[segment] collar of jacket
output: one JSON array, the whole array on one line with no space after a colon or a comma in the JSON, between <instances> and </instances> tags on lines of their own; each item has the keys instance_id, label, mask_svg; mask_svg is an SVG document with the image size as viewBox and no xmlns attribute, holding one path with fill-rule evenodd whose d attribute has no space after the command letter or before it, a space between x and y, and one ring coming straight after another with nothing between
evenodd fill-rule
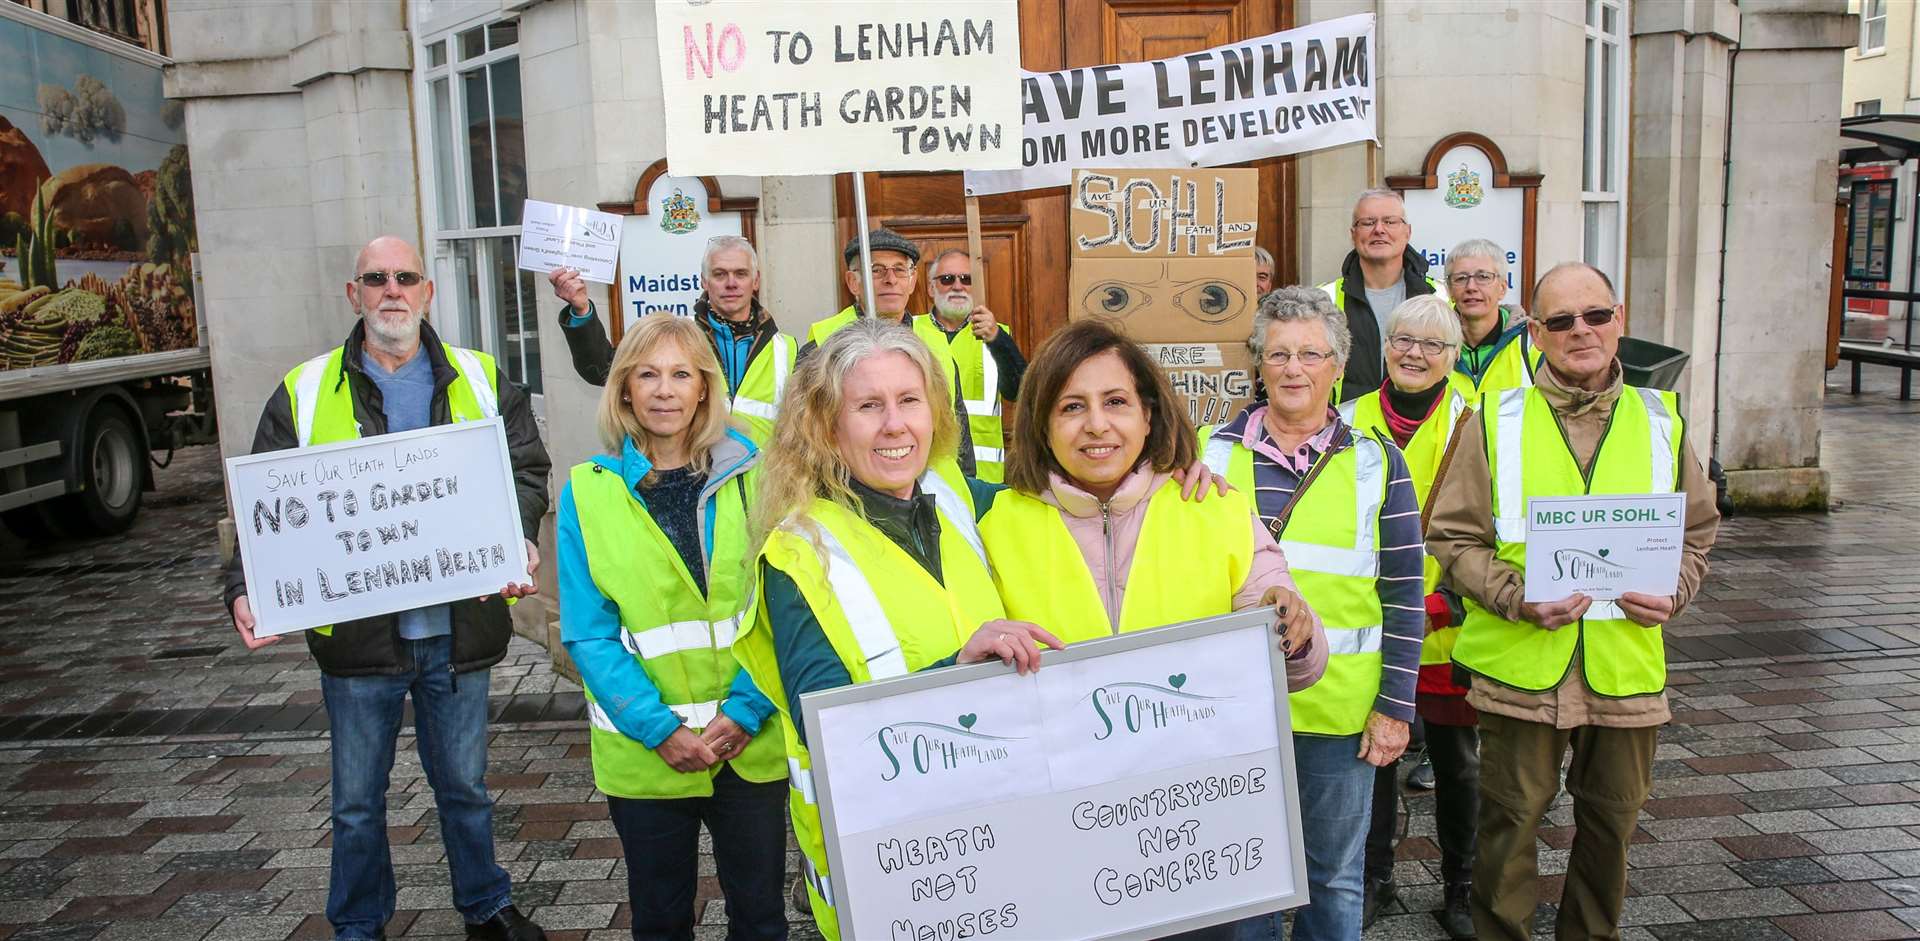
<instances>
[{"instance_id":1,"label":"collar of jacket","mask_svg":"<svg viewBox=\"0 0 1920 941\"><path fill-rule=\"evenodd\" d=\"M1608 384L1601 390L1596 392L1579 389L1563 381L1548 361L1542 360L1543 367L1535 373L1535 387L1539 389L1555 412L1567 416L1579 416L1601 405L1610 410L1624 389L1622 370L1617 358L1611 363Z\"/></svg>"},{"instance_id":2,"label":"collar of jacket","mask_svg":"<svg viewBox=\"0 0 1920 941\"><path fill-rule=\"evenodd\" d=\"M420 348L431 364L436 396L458 379L458 372L448 360L442 342L430 324L423 320L420 324ZM371 382L371 378L366 375L361 361L364 350L366 326L364 318L359 318L344 343L343 368L339 382L346 382L349 375L358 375L363 381Z\"/></svg>"},{"instance_id":3,"label":"collar of jacket","mask_svg":"<svg viewBox=\"0 0 1920 941\"><path fill-rule=\"evenodd\" d=\"M759 449L748 439L730 427L724 437L710 449L708 478L702 492L703 503L734 477L744 474L759 461ZM637 496L640 483L654 468L650 460L638 447L630 435L624 439L620 456L596 455L591 459L596 465L619 474L630 492Z\"/></svg>"},{"instance_id":4,"label":"collar of jacket","mask_svg":"<svg viewBox=\"0 0 1920 941\"><path fill-rule=\"evenodd\" d=\"M1233 442L1249 448L1265 431L1261 421L1268 406L1267 401L1257 400L1245 407L1240 414L1214 432L1215 436L1224 436ZM1336 453L1352 445L1352 428L1340 416L1337 410L1329 408L1328 422L1335 428L1326 453Z\"/></svg>"},{"instance_id":5,"label":"collar of jacket","mask_svg":"<svg viewBox=\"0 0 1920 941\"><path fill-rule=\"evenodd\" d=\"M1519 342L1527 330L1528 319L1513 308L1502 305L1499 309L1502 318L1503 326L1485 346L1475 346L1464 340L1454 370L1477 380L1481 377L1467 366L1468 352L1474 353L1483 374L1487 366L1511 343Z\"/></svg>"},{"instance_id":6,"label":"collar of jacket","mask_svg":"<svg viewBox=\"0 0 1920 941\"><path fill-rule=\"evenodd\" d=\"M857 479L850 479L850 488L861 502L862 509L868 521L897 542L909 534L926 546L937 546L939 534L935 500L932 494L926 492L916 483L912 496L902 499L867 486Z\"/></svg>"},{"instance_id":7,"label":"collar of jacket","mask_svg":"<svg viewBox=\"0 0 1920 941\"><path fill-rule=\"evenodd\" d=\"M1048 491L1039 495L1039 499L1076 518L1090 518L1100 514L1103 501L1068 479L1056 473L1049 473L1050 485ZM1152 495L1170 475L1154 472L1148 464L1139 464L1122 480L1111 498L1104 502L1110 513L1124 514Z\"/></svg>"},{"instance_id":8,"label":"collar of jacket","mask_svg":"<svg viewBox=\"0 0 1920 941\"><path fill-rule=\"evenodd\" d=\"M765 332L773 326L771 317L756 294L751 299L749 315L745 323L738 326L757 334ZM707 317L712 314L712 308L706 295L702 293L696 300L693 308L697 321L703 328L711 332ZM728 321L730 327L735 325Z\"/></svg>"},{"instance_id":9,"label":"collar of jacket","mask_svg":"<svg viewBox=\"0 0 1920 941\"><path fill-rule=\"evenodd\" d=\"M1408 298L1433 293L1434 289L1426 281L1428 266L1426 258L1410 246L1402 250L1402 274ZM1350 250L1342 265L1343 290L1350 305L1356 300L1365 302L1365 282L1357 250Z\"/></svg>"}]
</instances>

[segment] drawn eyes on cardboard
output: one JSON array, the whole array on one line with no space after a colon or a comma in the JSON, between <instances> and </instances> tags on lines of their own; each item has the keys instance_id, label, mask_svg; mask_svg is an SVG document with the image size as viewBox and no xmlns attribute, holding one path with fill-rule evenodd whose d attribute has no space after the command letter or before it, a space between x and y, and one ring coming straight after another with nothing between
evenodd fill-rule
<instances>
[{"instance_id":1,"label":"drawn eyes on cardboard","mask_svg":"<svg viewBox=\"0 0 1920 941\"><path fill-rule=\"evenodd\" d=\"M1246 311L1248 296L1240 286L1215 278L1183 283L1157 281L1144 283L1110 280L1096 282L1086 290L1083 302L1086 315L1107 320L1123 320L1138 312L1155 306L1155 294L1160 293L1173 308L1202 323L1217 324L1229 322Z\"/></svg>"},{"instance_id":2,"label":"drawn eyes on cardboard","mask_svg":"<svg viewBox=\"0 0 1920 941\"><path fill-rule=\"evenodd\" d=\"M1172 296L1173 305L1197 320L1211 324L1225 323L1239 316L1247 306L1248 297L1241 287L1226 281L1209 279L1189 283L1178 288Z\"/></svg>"},{"instance_id":3,"label":"drawn eyes on cardboard","mask_svg":"<svg viewBox=\"0 0 1920 941\"><path fill-rule=\"evenodd\" d=\"M1106 319L1123 319L1153 303L1145 285L1114 280L1097 282L1087 290L1084 300L1085 310L1089 316Z\"/></svg>"}]
</instances>

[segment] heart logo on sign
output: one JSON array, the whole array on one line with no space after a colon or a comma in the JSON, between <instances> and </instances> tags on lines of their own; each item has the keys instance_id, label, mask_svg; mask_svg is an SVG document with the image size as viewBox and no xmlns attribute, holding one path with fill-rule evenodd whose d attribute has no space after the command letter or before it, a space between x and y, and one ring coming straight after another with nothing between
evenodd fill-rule
<instances>
[{"instance_id":1,"label":"heart logo on sign","mask_svg":"<svg viewBox=\"0 0 1920 941\"><path fill-rule=\"evenodd\" d=\"M1600 548L1602 549L1597 550L1599 556L1603 558L1607 557L1609 553L1609 549L1605 548Z\"/></svg>"},{"instance_id":2,"label":"heart logo on sign","mask_svg":"<svg viewBox=\"0 0 1920 941\"><path fill-rule=\"evenodd\" d=\"M1188 678L1184 673L1169 675L1168 680L1173 688L1178 689L1182 687Z\"/></svg>"},{"instance_id":3,"label":"heart logo on sign","mask_svg":"<svg viewBox=\"0 0 1920 941\"><path fill-rule=\"evenodd\" d=\"M977 721L977 714L969 713L958 717L958 721L963 728L971 729Z\"/></svg>"}]
</instances>

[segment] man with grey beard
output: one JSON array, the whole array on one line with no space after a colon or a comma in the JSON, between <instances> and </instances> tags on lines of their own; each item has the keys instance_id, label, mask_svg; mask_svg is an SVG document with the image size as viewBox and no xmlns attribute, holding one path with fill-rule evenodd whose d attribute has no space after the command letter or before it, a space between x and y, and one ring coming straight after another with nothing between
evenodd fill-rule
<instances>
[{"instance_id":1,"label":"man with grey beard","mask_svg":"<svg viewBox=\"0 0 1920 941\"><path fill-rule=\"evenodd\" d=\"M495 860L491 798L485 785L489 668L503 658L512 633L506 600L536 593L532 583L505 585L498 594L306 630L307 645L322 673L321 688L330 726L332 857L326 913L337 941L382 940L397 899L387 831L386 798L405 701L413 700L419 756L433 793L451 877L451 898L466 924L466 937L497 941L544 941L545 933L512 905L510 876ZM416 248L399 237L384 236L363 247L344 292L359 321L343 344L294 368L269 398L256 431L253 454L500 416L503 420L523 533L536 533L547 505L548 456L540 440L526 391L508 380L489 354L444 344L425 320L434 291ZM277 642L279 636L257 637L241 560L236 556L226 571L226 603L243 642L252 650ZM539 553L531 541L526 546L530 575L538 570Z\"/></svg>"},{"instance_id":2,"label":"man with grey beard","mask_svg":"<svg viewBox=\"0 0 1920 941\"><path fill-rule=\"evenodd\" d=\"M959 248L939 252L928 265L928 289L934 317L914 319L915 328L930 345L944 338L959 373L976 463L976 477L996 483L1002 480L1004 438L1001 401L1015 401L1027 363L1009 331L1001 328L991 310L974 304L972 292L971 256ZM925 327L938 328L937 336Z\"/></svg>"}]
</instances>

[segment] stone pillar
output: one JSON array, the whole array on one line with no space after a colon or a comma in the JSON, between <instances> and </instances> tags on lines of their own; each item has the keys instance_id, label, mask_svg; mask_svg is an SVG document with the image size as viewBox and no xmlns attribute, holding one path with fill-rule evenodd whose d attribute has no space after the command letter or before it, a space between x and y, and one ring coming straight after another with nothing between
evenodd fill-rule
<instances>
[{"instance_id":1,"label":"stone pillar","mask_svg":"<svg viewBox=\"0 0 1920 941\"><path fill-rule=\"evenodd\" d=\"M1719 335L1716 453L1726 471L1730 494L1739 507L1757 509L1824 509L1828 499L1827 473L1819 466L1819 433L1825 373L1826 311L1829 285L1843 50L1857 42L1856 21L1842 0L1748 0L1740 6L1740 47L1732 66L1731 133L1723 295Z\"/></svg>"}]
</instances>

